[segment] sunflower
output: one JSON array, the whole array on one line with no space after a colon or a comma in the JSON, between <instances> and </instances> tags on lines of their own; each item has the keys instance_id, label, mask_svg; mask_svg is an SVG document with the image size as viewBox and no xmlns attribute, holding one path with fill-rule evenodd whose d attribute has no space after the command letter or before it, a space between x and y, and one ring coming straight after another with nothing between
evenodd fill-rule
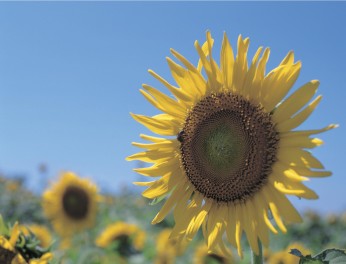
<instances>
[{"instance_id":1,"label":"sunflower","mask_svg":"<svg viewBox=\"0 0 346 264\"><path fill-rule=\"evenodd\" d=\"M88 180L80 178L75 174L71 172L67 172L62 174L58 182L54 183L51 188L45 191L43 195L43 207L45 215L52 221L53 227L57 233L63 237L68 237L77 232L92 227L95 222L97 207L97 203L99 200L98 190L95 184Z\"/></svg>"},{"instance_id":2,"label":"sunflower","mask_svg":"<svg viewBox=\"0 0 346 264\"><path fill-rule=\"evenodd\" d=\"M307 255L312 253L307 249L300 243L291 243L285 250L270 254L267 261L268 264L295 264L299 262L299 258L289 253L292 249L298 249L302 254L303 255Z\"/></svg>"},{"instance_id":3,"label":"sunflower","mask_svg":"<svg viewBox=\"0 0 346 264\"><path fill-rule=\"evenodd\" d=\"M42 248L33 248L31 243L24 238L23 237L17 221L12 229L10 237L8 238L2 235L0 237L0 263L5 264L48 264L53 257L52 253L48 252L42 252ZM27 244L30 244L30 247L27 247Z\"/></svg>"},{"instance_id":4,"label":"sunflower","mask_svg":"<svg viewBox=\"0 0 346 264\"><path fill-rule=\"evenodd\" d=\"M102 248L106 248L114 245L116 251L123 256L128 256L134 253L142 250L144 246L146 236L145 232L136 225L123 222L117 222L107 226L104 230L96 239L95 244Z\"/></svg>"},{"instance_id":5,"label":"sunflower","mask_svg":"<svg viewBox=\"0 0 346 264\"><path fill-rule=\"evenodd\" d=\"M321 95L310 102L319 85L317 80L309 81L286 98L286 96L299 75L302 63L294 61L294 52L289 52L278 67L266 74L265 69L271 50L259 48L248 67L248 58L249 39L238 38L238 49L235 57L231 46L225 33L222 43L219 66L213 58L212 52L213 40L209 31L207 35L207 41L202 47L196 40L195 45L200 59L196 67L175 50L171 49L172 54L181 62L184 67L167 58L172 75L178 86L173 86L153 71L149 70L150 74L158 80L173 94L173 98L144 83L142 92L145 98L163 113L151 117L137 114L131 114L133 118L153 132L165 137L140 136L149 143L132 143L144 151L127 157L127 160L137 160L154 164L149 167L134 169L144 176L154 177L155 181L134 183L148 188L142 193L145 198L161 200L167 195L167 200L153 220L153 224L160 223L173 208L175 224L171 237L181 241L185 240L190 241L201 227L209 249L213 250L219 247L226 252L224 237L237 248L238 254L242 257L241 238L244 231L254 253L259 254L258 238L265 246L269 245L269 230L278 234L277 228L286 233L286 223L301 222L301 217L285 195L293 195L308 199L318 199L317 194L302 183L312 177L323 177L332 175L308 150L322 144L322 140L310 136L335 128L335 124L319 129L294 131L312 113L321 100ZM278 227L269 220L271 214Z\"/></svg>"},{"instance_id":6,"label":"sunflower","mask_svg":"<svg viewBox=\"0 0 346 264\"><path fill-rule=\"evenodd\" d=\"M183 245L178 244L176 240L174 239L170 239L169 237L171 233L172 229L170 228L164 228L158 235L156 239L156 249L157 253L154 264L164 264L175 263L175 260L177 255L181 255L185 249Z\"/></svg>"},{"instance_id":7,"label":"sunflower","mask_svg":"<svg viewBox=\"0 0 346 264\"><path fill-rule=\"evenodd\" d=\"M29 235L31 231L36 237L37 237L40 242L40 246L44 248L46 248L50 246L52 242L52 237L47 227L41 225L33 224L32 225L26 226L21 226L21 231L22 231L24 235Z\"/></svg>"},{"instance_id":8,"label":"sunflower","mask_svg":"<svg viewBox=\"0 0 346 264\"><path fill-rule=\"evenodd\" d=\"M194 257L193 263L196 264L231 264L232 262L232 260L221 254L211 253L208 249L207 245L203 243L197 247L195 252Z\"/></svg>"}]
</instances>

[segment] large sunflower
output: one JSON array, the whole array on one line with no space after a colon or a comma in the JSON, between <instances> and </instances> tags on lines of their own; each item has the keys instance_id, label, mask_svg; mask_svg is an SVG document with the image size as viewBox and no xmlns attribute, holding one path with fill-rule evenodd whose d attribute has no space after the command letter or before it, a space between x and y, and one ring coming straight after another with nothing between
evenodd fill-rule
<instances>
[{"instance_id":1,"label":"large sunflower","mask_svg":"<svg viewBox=\"0 0 346 264\"><path fill-rule=\"evenodd\" d=\"M145 98L163 113L152 117L132 114L133 118L156 134L169 137L164 138L141 135L142 139L147 140L149 144L137 143L132 144L145 150L126 158L130 160L138 160L154 164L149 167L134 169L143 176L156 177L154 181L136 183L147 188L142 195L150 199L167 197L166 201L152 222L154 224L163 220L173 208L175 223L171 236L179 241L191 240L201 226L210 251L221 249L225 254L224 238L237 248L238 254L242 257L241 238L244 231L253 250L258 256L259 252L258 238L267 247L269 243L268 229L277 234L277 228L286 233L286 224L301 221L301 217L285 196L292 195L308 199L317 199L317 194L302 183L312 177L323 177L332 175L308 150L322 144L322 140L310 136L332 129L336 125L330 125L322 129L294 131L314 110L322 98L319 96L309 103L318 88L319 82L315 80L308 82L287 97L286 96L299 75L302 63L294 61L293 52L289 52L278 67L266 74L265 70L270 50L259 47L248 67L247 58L249 39L238 38L238 49L235 57L231 46L225 33L220 56L220 66L213 58L212 51L213 41L211 34L207 31L207 42L202 46L196 41L195 46L200 58L197 68L172 48L172 53L185 67L167 59L172 75L178 86L173 86L153 71L148 71L173 94L173 98L148 85L143 85L141 92ZM271 214L277 226L270 219Z\"/></svg>"},{"instance_id":2,"label":"large sunflower","mask_svg":"<svg viewBox=\"0 0 346 264\"><path fill-rule=\"evenodd\" d=\"M95 184L88 180L80 178L72 172L67 172L62 174L58 182L54 183L51 188L45 191L43 195L43 208L46 215L52 222L53 227L58 234L64 237L68 237L77 232L91 227L94 225L96 216L97 206L99 199L98 190Z\"/></svg>"}]
</instances>

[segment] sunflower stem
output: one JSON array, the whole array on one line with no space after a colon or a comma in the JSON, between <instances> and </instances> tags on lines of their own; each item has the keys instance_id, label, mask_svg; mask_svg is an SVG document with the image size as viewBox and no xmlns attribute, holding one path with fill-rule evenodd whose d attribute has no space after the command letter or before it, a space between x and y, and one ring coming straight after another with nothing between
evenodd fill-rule
<instances>
[{"instance_id":1,"label":"sunflower stem","mask_svg":"<svg viewBox=\"0 0 346 264\"><path fill-rule=\"evenodd\" d=\"M263 260L262 247L261 243L258 239L258 243L259 253L257 256L256 254L251 248L251 263L254 264L263 264Z\"/></svg>"}]
</instances>

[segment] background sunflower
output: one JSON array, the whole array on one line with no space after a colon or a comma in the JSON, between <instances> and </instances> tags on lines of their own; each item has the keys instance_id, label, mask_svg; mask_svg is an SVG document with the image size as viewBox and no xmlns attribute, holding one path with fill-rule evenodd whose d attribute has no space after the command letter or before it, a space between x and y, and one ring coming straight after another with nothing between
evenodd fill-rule
<instances>
[{"instance_id":1,"label":"background sunflower","mask_svg":"<svg viewBox=\"0 0 346 264\"><path fill-rule=\"evenodd\" d=\"M98 205L99 197L97 186L87 179L80 178L75 174L71 172L64 172L60 177L58 182L53 183L51 187L44 192L43 197L43 209L45 214L52 224L56 232L63 237L68 237L76 233L91 227L95 224L95 219Z\"/></svg>"}]
</instances>

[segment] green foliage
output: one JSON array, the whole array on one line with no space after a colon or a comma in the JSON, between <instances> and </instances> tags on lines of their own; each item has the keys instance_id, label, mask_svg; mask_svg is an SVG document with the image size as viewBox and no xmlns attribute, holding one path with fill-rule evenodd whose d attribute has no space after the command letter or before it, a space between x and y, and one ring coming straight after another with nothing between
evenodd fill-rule
<instances>
[{"instance_id":1,"label":"green foliage","mask_svg":"<svg viewBox=\"0 0 346 264\"><path fill-rule=\"evenodd\" d=\"M299 264L342 264L346 263L346 254L344 250L336 249L327 249L318 254L314 256L309 255L303 256L301 252L300 251L296 249L292 249L290 253L300 258Z\"/></svg>"}]
</instances>

